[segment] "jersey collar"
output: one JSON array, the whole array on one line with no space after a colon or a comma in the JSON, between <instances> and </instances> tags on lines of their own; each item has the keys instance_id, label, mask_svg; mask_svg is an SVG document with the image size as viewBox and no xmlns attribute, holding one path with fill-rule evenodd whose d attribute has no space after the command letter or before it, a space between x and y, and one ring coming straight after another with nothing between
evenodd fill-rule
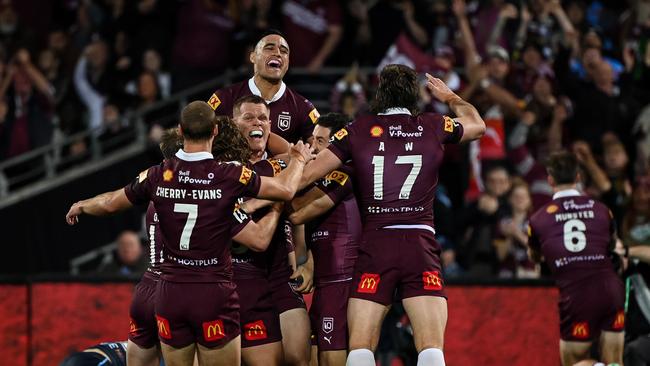
<instances>
[{"instance_id":1,"label":"jersey collar","mask_svg":"<svg viewBox=\"0 0 650 366\"><path fill-rule=\"evenodd\" d=\"M553 196L553 200L561 198L577 196L581 196L581 194L578 190L574 189L565 189L567 190L563 190L556 192Z\"/></svg>"},{"instance_id":2,"label":"jersey collar","mask_svg":"<svg viewBox=\"0 0 650 366\"><path fill-rule=\"evenodd\" d=\"M267 103L272 103L280 99L284 94L286 90L286 85L282 80L281 83L280 88L278 91L271 99L272 100L266 100ZM254 77L253 77L248 80L248 86L252 94L261 97L261 92L257 86L254 81Z\"/></svg>"},{"instance_id":3,"label":"jersey collar","mask_svg":"<svg viewBox=\"0 0 650 366\"><path fill-rule=\"evenodd\" d=\"M212 154L208 152L203 151L203 152L188 153L181 149L174 155L178 158L185 161L197 161L210 159L214 159Z\"/></svg>"},{"instance_id":4,"label":"jersey collar","mask_svg":"<svg viewBox=\"0 0 650 366\"><path fill-rule=\"evenodd\" d=\"M386 109L383 113L378 113L378 115L388 115L403 114L412 115L410 111L408 109L400 107L396 107L398 108L390 108Z\"/></svg>"}]
</instances>

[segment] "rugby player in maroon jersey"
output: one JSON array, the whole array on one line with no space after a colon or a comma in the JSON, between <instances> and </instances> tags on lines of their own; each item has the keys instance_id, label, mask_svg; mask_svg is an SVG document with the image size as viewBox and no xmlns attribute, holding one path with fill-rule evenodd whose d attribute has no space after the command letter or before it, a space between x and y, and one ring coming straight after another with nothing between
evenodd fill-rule
<instances>
[{"instance_id":1,"label":"rugby player in maroon jersey","mask_svg":"<svg viewBox=\"0 0 650 366\"><path fill-rule=\"evenodd\" d=\"M345 365L347 353L347 305L355 262L358 255L358 249L361 230L361 223L358 206L353 193L351 168L346 165L317 181L314 186L304 194L295 198L291 204L293 211L290 216L291 223L298 225L310 222L310 247L314 262L314 276L315 292L310 310L312 336L318 349L318 365L323 366ZM319 117L313 132L313 144L315 154L327 148L333 135L348 124L349 120L345 115L330 113ZM303 291L310 291L306 285Z\"/></svg>"},{"instance_id":2,"label":"rugby player in maroon jersey","mask_svg":"<svg viewBox=\"0 0 650 366\"><path fill-rule=\"evenodd\" d=\"M225 87L214 92L208 102L217 115L224 115L233 116L233 107L236 101L242 97L249 95L261 96L268 104L270 110L269 119L271 131L288 141L294 143L301 139L305 141L309 141L314 124L319 115L317 110L309 100L287 87L283 80L289 66L290 50L287 42L281 32L272 30L268 32L259 40L250 56L250 61L254 67L254 76L248 80Z\"/></svg>"},{"instance_id":3,"label":"rugby player in maroon jersey","mask_svg":"<svg viewBox=\"0 0 650 366\"><path fill-rule=\"evenodd\" d=\"M271 323L267 326L268 338L263 340L270 343L254 342L249 342L244 338L242 345L250 350L243 350L246 363L268 364L275 360L284 358L284 363L290 365L308 365L310 356L309 349L310 330L308 314L301 294L292 289L289 282L292 271L288 261L287 238L283 225L279 225L268 251L257 256L257 262L262 256L266 257L267 273L262 272L259 264L255 281L238 282L238 287L242 294L259 293L269 290L274 309L261 310L253 308L248 309L260 318L268 319ZM268 105L263 98L253 95L249 95L235 101L233 113L235 122L246 139L252 152L249 161L252 165L250 167L261 176L272 176L282 169L279 162L267 159L267 143L270 133ZM281 337L275 335L275 325L271 322L274 317L279 317ZM241 268L253 277L253 271ZM249 314L241 314L246 317L253 316ZM258 352L263 347L265 352ZM269 342L273 340L278 341L282 342ZM260 214L255 210L255 215Z\"/></svg>"},{"instance_id":4,"label":"rugby player in maroon jersey","mask_svg":"<svg viewBox=\"0 0 650 366\"><path fill-rule=\"evenodd\" d=\"M127 358L128 364L133 366L158 365L160 356L157 325L154 308L156 287L160 274L160 265L163 259L162 250L163 246L154 205L150 201L145 217L145 226L149 241L149 249L150 264L141 280L135 287L129 314L130 318L129 337L127 351ZM254 222L237 208L233 212L233 218L236 222L231 230L231 235L247 245L260 249L268 246L269 241L264 233L272 234L275 229L281 208L276 206L271 209L262 219ZM219 133L213 142L212 151L216 161L240 161L250 155L248 144L232 121L226 117L216 118ZM164 131L159 145L164 159L171 159L183 145L183 139L178 133L177 128L171 128Z\"/></svg>"},{"instance_id":5,"label":"rugby player in maroon jersey","mask_svg":"<svg viewBox=\"0 0 650 366\"><path fill-rule=\"evenodd\" d=\"M625 315L624 308L625 292L623 282L615 271L609 255L617 240L616 227L612 213L604 204L582 194L576 189L580 179L578 161L574 154L566 152L552 154L547 165L548 180L554 191L553 199L532 215L529 224L529 253L532 260L539 262L544 258L560 290L559 306L560 318L560 352L563 366L572 365L582 360L589 359L592 342L596 339L600 347L600 359L606 364L623 364L623 354Z\"/></svg>"},{"instance_id":6,"label":"rugby player in maroon jersey","mask_svg":"<svg viewBox=\"0 0 650 366\"><path fill-rule=\"evenodd\" d=\"M200 365L239 365L241 361L238 303L232 278L230 255L230 231L233 222L228 218L238 197L247 195L276 200L289 200L295 194L305 162L311 158L309 147L300 142L291 149L291 162L285 170L276 177L260 177L241 164L216 162L210 153L213 140L218 132L213 111L205 102L195 101L183 109L179 131L184 139L183 147L174 157L144 171L130 184L124 188L73 204L66 216L69 225L77 224L80 214L104 216L130 208L134 204L142 204L153 201L160 223L159 227L163 238L165 260L161 266L161 277L156 292L156 315L159 335L165 360L168 365L192 365L196 349Z\"/></svg>"},{"instance_id":7,"label":"rugby player in maroon jersey","mask_svg":"<svg viewBox=\"0 0 650 366\"><path fill-rule=\"evenodd\" d=\"M433 200L445 144L463 142L479 138L485 133L485 124L475 108L451 91L442 81L427 74L427 86L435 98L444 103L456 114L456 118L430 113L416 114L419 92L416 71L401 65L387 65L380 74L378 88L372 111L377 114L357 118L353 124L335 133L333 143L305 168L301 188L341 166L349 159L354 170L355 192L362 216L363 232L348 307L349 346L348 365L374 365L374 350L378 343L382 323L396 291L411 321L416 349L419 353L417 365L445 365L442 351L447 312L439 254L441 249L434 237L433 220Z\"/></svg>"}]
</instances>

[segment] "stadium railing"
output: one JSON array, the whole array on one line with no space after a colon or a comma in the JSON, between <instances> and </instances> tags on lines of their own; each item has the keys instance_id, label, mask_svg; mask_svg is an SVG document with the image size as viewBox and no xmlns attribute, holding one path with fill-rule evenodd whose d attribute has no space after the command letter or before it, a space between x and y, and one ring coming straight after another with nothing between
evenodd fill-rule
<instances>
[{"instance_id":1,"label":"stadium railing","mask_svg":"<svg viewBox=\"0 0 650 366\"><path fill-rule=\"evenodd\" d=\"M106 140L101 140L101 128L81 132L73 135L65 136L60 132L56 131L51 143L15 157L0 162L0 209L42 192L103 168L143 152L148 146L148 131L145 120L149 113L176 106L176 112L165 117L170 120L176 118L177 113L189 100L207 98L217 88L248 77L245 69L227 71L218 77L177 93L148 107L127 113L123 118L127 121L125 133ZM289 85L311 100L319 110L329 111L329 94L335 83L346 73L348 68L323 68L318 74L311 74L304 69L292 68L285 79ZM80 155L65 154L73 145L83 140L88 147L86 152ZM375 73L374 68L364 68L359 71L366 75Z\"/></svg>"}]
</instances>

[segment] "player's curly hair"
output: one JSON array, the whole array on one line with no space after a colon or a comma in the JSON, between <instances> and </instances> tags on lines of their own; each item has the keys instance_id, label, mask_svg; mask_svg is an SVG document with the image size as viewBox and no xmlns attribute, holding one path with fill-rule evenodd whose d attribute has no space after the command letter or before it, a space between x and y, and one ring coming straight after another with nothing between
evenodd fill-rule
<instances>
[{"instance_id":1,"label":"player's curly hair","mask_svg":"<svg viewBox=\"0 0 650 366\"><path fill-rule=\"evenodd\" d=\"M159 146L164 159L169 159L175 155L177 151L183 147L183 139L180 135L177 127L173 127L175 128L170 128L163 131L160 141Z\"/></svg>"},{"instance_id":2,"label":"player's curly hair","mask_svg":"<svg viewBox=\"0 0 650 366\"><path fill-rule=\"evenodd\" d=\"M231 118L224 116L218 116L216 119L218 129L218 133L213 142L212 149L212 153L216 161L237 161L245 163L249 160L251 153L248 142L244 136L241 133Z\"/></svg>"},{"instance_id":3,"label":"player's curly hair","mask_svg":"<svg viewBox=\"0 0 650 366\"><path fill-rule=\"evenodd\" d=\"M381 113L390 108L406 108L414 115L418 113L419 87L417 77L417 73L409 67L402 65L392 64L384 67L381 72L379 78L379 83L375 98L370 105L370 111L373 113Z\"/></svg>"}]
</instances>

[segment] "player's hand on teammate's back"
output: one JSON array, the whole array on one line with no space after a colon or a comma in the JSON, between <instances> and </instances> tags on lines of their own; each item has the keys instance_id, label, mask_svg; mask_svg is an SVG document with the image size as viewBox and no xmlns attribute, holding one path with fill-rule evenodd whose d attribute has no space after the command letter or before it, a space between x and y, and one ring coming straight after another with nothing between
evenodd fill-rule
<instances>
[{"instance_id":1,"label":"player's hand on teammate's back","mask_svg":"<svg viewBox=\"0 0 650 366\"><path fill-rule=\"evenodd\" d=\"M77 202L71 206L67 214L66 215L66 222L70 225L74 225L79 222L79 220L78 216L82 214L83 213L80 206L79 202Z\"/></svg>"},{"instance_id":2,"label":"player's hand on teammate's back","mask_svg":"<svg viewBox=\"0 0 650 366\"><path fill-rule=\"evenodd\" d=\"M444 103L447 103L450 98L454 97L458 96L452 91L449 88L442 80L434 77L426 72L427 82L427 86L435 98Z\"/></svg>"},{"instance_id":3,"label":"player's hand on teammate's back","mask_svg":"<svg viewBox=\"0 0 650 366\"><path fill-rule=\"evenodd\" d=\"M312 149L308 143L303 143L302 141L298 141L297 143L291 146L290 155L292 159L298 159L303 162L306 163L312 159L313 157L312 153Z\"/></svg>"}]
</instances>

